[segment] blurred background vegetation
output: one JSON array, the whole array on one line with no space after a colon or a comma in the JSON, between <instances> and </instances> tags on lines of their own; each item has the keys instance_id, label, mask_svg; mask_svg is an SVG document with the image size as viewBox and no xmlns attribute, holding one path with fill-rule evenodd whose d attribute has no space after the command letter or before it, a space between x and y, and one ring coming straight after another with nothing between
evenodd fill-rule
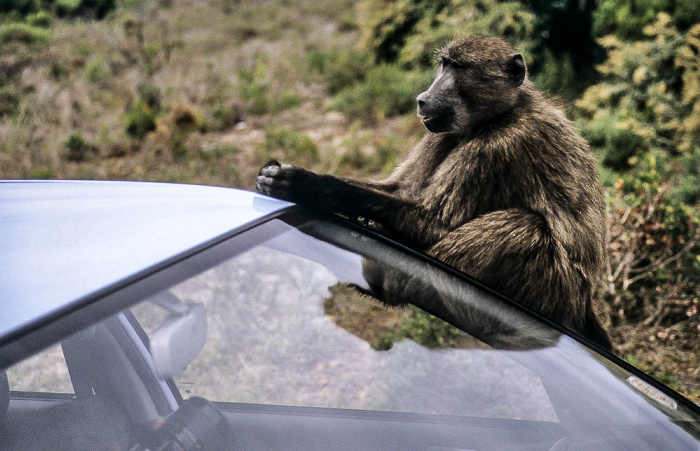
<instances>
[{"instance_id":1,"label":"blurred background vegetation","mask_svg":"<svg viewBox=\"0 0 700 451\"><path fill-rule=\"evenodd\" d=\"M435 70L433 51L450 40L470 33L502 36L525 55L531 80L563 104L598 157L609 200L608 253L607 272L597 292L603 317L610 327L619 355L682 392L700 396L700 227L700 11L695 0L510 0L313 0L153 0L0 0L0 178L128 179L196 183L251 188L259 165L273 157L332 174L377 177L387 174L424 133L413 113L415 96L428 86ZM402 325L395 334L406 335Z\"/></svg>"}]
</instances>

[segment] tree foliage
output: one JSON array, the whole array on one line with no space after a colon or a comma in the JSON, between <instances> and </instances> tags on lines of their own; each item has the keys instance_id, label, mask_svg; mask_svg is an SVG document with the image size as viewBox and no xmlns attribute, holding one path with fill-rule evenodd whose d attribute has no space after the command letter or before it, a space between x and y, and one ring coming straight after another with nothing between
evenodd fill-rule
<instances>
[{"instance_id":1,"label":"tree foliage","mask_svg":"<svg viewBox=\"0 0 700 451\"><path fill-rule=\"evenodd\" d=\"M624 40L635 40L644 38L644 27L655 22L659 13L667 14L673 25L681 31L685 31L700 21L700 11L696 0L602 0L594 14L593 29L595 35L600 36L614 34Z\"/></svg>"},{"instance_id":2,"label":"tree foliage","mask_svg":"<svg viewBox=\"0 0 700 451\"><path fill-rule=\"evenodd\" d=\"M458 0L452 1L446 0L432 1L422 0L409 2L400 0L384 2L373 0L365 0L360 5L361 15L361 47L369 51L375 58L376 62L392 63L397 62L406 67L432 67L434 50L452 40L469 34L502 36L530 56L538 41L534 36L537 19L533 13L514 1L500 2L496 0Z\"/></svg>"},{"instance_id":3,"label":"tree foliage","mask_svg":"<svg viewBox=\"0 0 700 451\"><path fill-rule=\"evenodd\" d=\"M592 15L595 5L593 0L566 0L558 2L537 1L529 2L490 0L389 1L365 0L360 5L361 47L375 57L376 62L397 63L406 68L426 68L432 66L434 50L454 39L471 34L500 36L525 56L531 77L545 88L568 97L576 96L590 81L599 49L591 34Z\"/></svg>"},{"instance_id":4,"label":"tree foliage","mask_svg":"<svg viewBox=\"0 0 700 451\"><path fill-rule=\"evenodd\" d=\"M600 152L603 163L614 170L629 170L654 160L662 176L678 171L678 167L688 166L680 172L682 176L693 176L700 139L700 23L682 34L672 25L670 16L662 12L656 22L644 28L646 39L627 43L612 35L602 38L600 42L608 53L608 58L598 69L604 78L602 82L590 87L576 103L587 136L592 145Z\"/></svg>"},{"instance_id":5,"label":"tree foliage","mask_svg":"<svg viewBox=\"0 0 700 451\"><path fill-rule=\"evenodd\" d=\"M603 178L611 186L607 244L607 272L599 293L609 308L609 316L620 352L639 362L662 378L682 367L698 367L697 353L674 354L672 349L698 349L700 289L700 138L700 23L683 32L678 30L671 15L660 12L655 21L642 28L643 38L629 43L617 35L604 36L600 41L608 57L598 68L603 81L588 88L576 104L580 124L593 149L601 158ZM655 342L663 345L668 352L654 356Z\"/></svg>"}]
</instances>

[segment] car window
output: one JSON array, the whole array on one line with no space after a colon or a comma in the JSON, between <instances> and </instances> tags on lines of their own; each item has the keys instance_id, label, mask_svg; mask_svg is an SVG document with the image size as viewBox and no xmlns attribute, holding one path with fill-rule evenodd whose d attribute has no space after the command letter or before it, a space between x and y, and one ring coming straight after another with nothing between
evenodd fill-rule
<instances>
[{"instance_id":1,"label":"car window","mask_svg":"<svg viewBox=\"0 0 700 451\"><path fill-rule=\"evenodd\" d=\"M208 329L206 344L195 360L173 379L183 397L201 396L213 401L441 414L556 421L557 417L539 378L528 369L457 328L415 307L389 308L359 292L351 284L365 284L362 274L364 261L360 255L322 241L288 226L283 233L168 290L183 302L202 304L206 310ZM143 303L131 310L150 334L163 320L164 310L151 303Z\"/></svg>"},{"instance_id":2,"label":"car window","mask_svg":"<svg viewBox=\"0 0 700 451\"><path fill-rule=\"evenodd\" d=\"M11 391L55 393L73 393L73 388L62 350L61 345L54 345L37 354L22 361L7 369L7 375Z\"/></svg>"}]
</instances>

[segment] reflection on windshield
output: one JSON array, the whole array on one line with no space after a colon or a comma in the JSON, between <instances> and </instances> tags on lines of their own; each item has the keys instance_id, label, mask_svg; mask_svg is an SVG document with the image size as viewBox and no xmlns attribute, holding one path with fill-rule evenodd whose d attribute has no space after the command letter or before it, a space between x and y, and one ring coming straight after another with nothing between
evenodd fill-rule
<instances>
[{"instance_id":1,"label":"reflection on windshield","mask_svg":"<svg viewBox=\"0 0 700 451\"><path fill-rule=\"evenodd\" d=\"M653 436L655 428L681 436L683 428L697 435L696 417L683 405L667 403L627 371L515 307L475 287L460 278L363 235L329 223L314 221L295 228L276 219L266 224L265 234L255 230L234 238L246 242L245 251L170 290L183 301L201 303L207 310L209 333L206 345L192 364L174 378L184 397L201 396L215 401L378 410L519 419L560 422L580 434L607 440L602 432L651 444L638 428ZM383 293L413 305L409 307L388 307L364 293L377 288L377 267ZM451 325L428 314L425 310L449 321ZM140 321L149 316L137 312Z\"/></svg>"},{"instance_id":2,"label":"reflection on windshield","mask_svg":"<svg viewBox=\"0 0 700 451\"><path fill-rule=\"evenodd\" d=\"M341 314L340 306L330 307L339 284L335 275L321 264L270 247L286 236L282 235L272 242L253 249L186 282L170 289L176 296L188 302L201 303L207 309L209 331L207 343L195 361L174 379L185 397L198 396L217 401L413 412L556 421L556 415L538 378L530 371L501 354L484 349L474 351L455 348L475 341L459 330L445 348L433 348L399 335L403 322L411 317L411 310L398 309L390 310L367 298L354 295L355 304L352 315ZM335 247L333 254L359 266L360 260ZM383 322L379 317L395 321L393 326L373 327ZM137 315L143 322L145 305L138 308ZM377 347L375 341L392 344L389 349ZM348 329L362 329L368 340ZM353 326L337 323L354 319ZM298 238L298 232L292 232L287 238Z\"/></svg>"}]
</instances>

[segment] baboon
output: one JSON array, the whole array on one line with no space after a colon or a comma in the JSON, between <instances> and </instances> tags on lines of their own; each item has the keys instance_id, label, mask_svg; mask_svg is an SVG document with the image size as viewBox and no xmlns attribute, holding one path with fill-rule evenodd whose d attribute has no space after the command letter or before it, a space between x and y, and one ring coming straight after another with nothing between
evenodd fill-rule
<instances>
[{"instance_id":1,"label":"baboon","mask_svg":"<svg viewBox=\"0 0 700 451\"><path fill-rule=\"evenodd\" d=\"M417 97L417 112L428 133L385 181L372 182L321 175L287 164L271 162L263 167L255 182L259 192L305 205L314 209L368 220L380 225L389 235L450 265L609 349L611 344L592 307L592 292L604 260L605 206L596 161L584 139L579 136L561 109L545 98L527 79L524 58L501 38L472 36L454 41L438 51L441 67L432 85ZM373 295L382 300L381 282L370 283Z\"/></svg>"}]
</instances>

